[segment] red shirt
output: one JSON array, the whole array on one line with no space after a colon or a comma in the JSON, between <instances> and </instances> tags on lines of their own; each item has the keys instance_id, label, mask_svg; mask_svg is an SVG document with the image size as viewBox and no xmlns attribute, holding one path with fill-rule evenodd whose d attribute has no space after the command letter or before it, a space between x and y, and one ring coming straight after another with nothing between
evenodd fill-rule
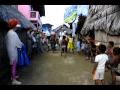
<instances>
[{"instance_id":1,"label":"red shirt","mask_svg":"<svg viewBox=\"0 0 120 90\"><path fill-rule=\"evenodd\" d=\"M107 48L107 49L106 53L111 56L113 56L113 48Z\"/></svg>"}]
</instances>

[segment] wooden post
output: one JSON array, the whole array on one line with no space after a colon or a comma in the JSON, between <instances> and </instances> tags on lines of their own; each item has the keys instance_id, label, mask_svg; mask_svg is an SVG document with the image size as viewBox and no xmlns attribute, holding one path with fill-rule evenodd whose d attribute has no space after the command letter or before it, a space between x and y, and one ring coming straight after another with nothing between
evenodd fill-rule
<instances>
[{"instance_id":1,"label":"wooden post","mask_svg":"<svg viewBox=\"0 0 120 90\"><path fill-rule=\"evenodd\" d=\"M107 27L107 11L106 14L106 29L108 29L106 34L106 38L107 42L106 40L106 45L107 45L109 41L108 40L108 35L109 29Z\"/></svg>"}]
</instances>

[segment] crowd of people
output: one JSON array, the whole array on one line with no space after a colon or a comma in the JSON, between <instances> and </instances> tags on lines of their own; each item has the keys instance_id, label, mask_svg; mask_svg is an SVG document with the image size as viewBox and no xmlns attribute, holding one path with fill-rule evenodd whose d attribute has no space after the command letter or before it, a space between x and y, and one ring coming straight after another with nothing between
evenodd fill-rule
<instances>
[{"instance_id":1,"label":"crowd of people","mask_svg":"<svg viewBox=\"0 0 120 90\"><path fill-rule=\"evenodd\" d=\"M116 77L118 74L118 66L120 62L120 48L118 47L114 47L114 43L113 41L109 41L108 46L107 44L107 48L105 45L101 44L99 45L97 51L97 55L95 57L95 63L96 63L93 70L93 74L95 75L95 84L100 85L98 84L102 85L100 84L104 85L104 76L106 68L111 71L112 81L111 85L112 84L115 85L116 83Z\"/></svg>"},{"instance_id":2,"label":"crowd of people","mask_svg":"<svg viewBox=\"0 0 120 90\"><path fill-rule=\"evenodd\" d=\"M76 42L74 38L74 36L73 38L71 34L69 35L68 36L65 32L59 39L59 45L61 49L61 55L62 57L62 53L70 53L72 51L74 53L75 48L79 55L80 54L84 55L86 57L85 60L89 60L93 63L95 63L92 73L93 75L93 80L95 80L95 85L104 85L105 83L104 84L104 79L105 71L106 71L110 70L112 79L112 83L110 84L115 85L116 83L116 76L119 76L120 74L119 69L118 71L118 66L120 63L120 48L114 46L114 42L109 40L108 45L101 44L99 43L95 44L95 43L94 39L89 38L91 39L78 38Z\"/></svg>"},{"instance_id":3,"label":"crowd of people","mask_svg":"<svg viewBox=\"0 0 120 90\"><path fill-rule=\"evenodd\" d=\"M111 72L112 79L112 83L110 84L115 85L116 83L116 76L119 76L120 74L120 72L118 72L118 66L120 63L120 49L119 47L115 47L114 44L114 42L113 41L109 41L107 46L103 44L97 43L99 44L95 44L94 42L87 40L89 41L84 42L86 41L83 41L81 47L81 51L87 58L85 59L90 60L94 63L95 63L92 73L93 75L93 80L95 80L95 84L98 85L104 85L105 83L104 84L104 79L105 71L106 71L110 70Z\"/></svg>"},{"instance_id":4,"label":"crowd of people","mask_svg":"<svg viewBox=\"0 0 120 90\"><path fill-rule=\"evenodd\" d=\"M65 31L64 34L60 36L58 36L54 33L52 33L50 37L48 37L44 34L42 35L41 40L42 44L46 45L47 47L47 51L52 50L54 52L56 49L58 44L59 46L59 48L61 52L61 57L65 52L65 56L68 53L74 53L75 51L76 50L78 54L81 54L85 56L86 57L85 60L89 60L93 63L95 63L95 65L92 72L93 76L93 80L95 80L95 84L98 85L102 85L106 84L104 82L104 78L105 72L106 70L110 70L111 72L112 79L112 83L110 84L116 84L116 76L120 74L116 71L119 69L117 69L120 62L120 48L118 47L114 47L114 43L113 41L109 41L107 46L103 44L97 43L99 44L95 44L95 41L93 39L89 39L87 40L83 38L78 38L76 42L76 40L73 36L72 38L72 34L67 34ZM33 44L33 48L36 48L37 46L36 44L35 46L36 41L34 40L33 36L31 36L33 40L34 43ZM43 48L40 48L40 50L41 52ZM33 35L32 31L31 34ZM38 50L37 48L35 51Z\"/></svg>"},{"instance_id":5,"label":"crowd of people","mask_svg":"<svg viewBox=\"0 0 120 90\"><path fill-rule=\"evenodd\" d=\"M81 51L81 52L86 58L86 60L89 60L93 63L95 63L92 73L93 75L93 80L95 80L95 84L98 85L102 85L106 84L104 82L105 71L106 71L110 70L112 79L112 83L109 84L115 85L116 83L116 76L119 76L120 74L119 69L118 71L118 66L120 63L120 48L115 46L113 41L109 41L108 44L108 45L103 44L99 43L95 44L94 40L87 40L83 39L85 40L81 39L83 40L78 39L77 44L77 51Z\"/></svg>"},{"instance_id":6,"label":"crowd of people","mask_svg":"<svg viewBox=\"0 0 120 90\"><path fill-rule=\"evenodd\" d=\"M40 55L40 53L42 53L46 52L50 50L50 45L51 43L51 48L54 52L56 43L56 38L54 34L50 37L46 36L46 34L42 32L42 31L38 29L39 30L32 30L32 28L28 28L27 30L23 30L26 32L21 32L23 31L18 29L21 29L17 27L18 23L18 20L16 19L11 19L7 22L8 24L9 30L8 30L6 35L5 38L7 51L9 59L9 63L11 67L11 75L12 85L19 85L23 83L17 80L18 74L17 72L18 68L17 68L19 64L19 59L20 61L19 56L20 58L22 57L17 55L21 55L18 53L22 51L22 47L24 46L26 51L26 54L29 59L33 59L35 55Z\"/></svg>"},{"instance_id":7,"label":"crowd of people","mask_svg":"<svg viewBox=\"0 0 120 90\"><path fill-rule=\"evenodd\" d=\"M54 54L54 52L57 48L57 46L59 46L61 53L61 57L63 54L64 53L68 53L75 52L75 48L79 55L80 54L84 55L86 58L86 60L90 60L91 62L95 63L95 65L92 72L93 76L94 81L95 79L95 84L98 85L104 85L104 77L106 68L111 71L112 80L112 84L116 84L116 76L118 75L117 70L118 66L120 62L120 48L118 47L114 47L114 43L113 41L109 41L108 45L100 44L100 42L97 46L97 43L96 45L94 39L89 39L87 40L82 38L78 38L76 42L76 40L75 37L72 37L72 34L67 34L65 31L63 35L59 36L57 36L55 32L51 33L51 36L45 36L47 35L39 30L31 30L31 28L30 27L27 31L27 37L28 41L27 44L23 43L15 31L16 30L16 26L18 23L19 22L15 19L11 19L8 21L9 31L7 32L6 39L6 43L8 54L10 60L11 70L12 84L21 84L21 82L17 81L16 78L16 66L17 68L18 55L17 48L22 48L22 47L24 44L27 49L27 53L29 58L33 58L31 57L37 54L45 52L43 51L48 51L52 50Z\"/></svg>"},{"instance_id":8,"label":"crowd of people","mask_svg":"<svg viewBox=\"0 0 120 90\"><path fill-rule=\"evenodd\" d=\"M31 58L31 55L34 55L40 53L44 53L42 52L47 51L46 48L47 47L48 48L47 44L48 46L47 42L48 44L47 38L45 34L46 33L43 33L38 30L32 30L30 29L27 31L28 39L31 41L27 44L30 45L31 48L28 48L29 55ZM31 54L29 53L32 52ZM46 47L45 48L45 46L46 46ZM32 51L31 52L31 50L32 50Z\"/></svg>"}]
</instances>

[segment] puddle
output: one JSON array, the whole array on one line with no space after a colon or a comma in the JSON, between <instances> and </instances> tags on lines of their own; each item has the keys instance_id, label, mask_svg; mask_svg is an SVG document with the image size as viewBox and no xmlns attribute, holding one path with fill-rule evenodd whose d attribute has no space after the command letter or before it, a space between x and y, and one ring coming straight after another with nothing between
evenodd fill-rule
<instances>
[{"instance_id":1,"label":"puddle","mask_svg":"<svg viewBox=\"0 0 120 90\"><path fill-rule=\"evenodd\" d=\"M60 54L58 53L51 53L50 56L60 56Z\"/></svg>"},{"instance_id":2,"label":"puddle","mask_svg":"<svg viewBox=\"0 0 120 90\"><path fill-rule=\"evenodd\" d=\"M64 61L65 64L74 64L75 62L74 58L72 57L66 57L66 59Z\"/></svg>"}]
</instances>

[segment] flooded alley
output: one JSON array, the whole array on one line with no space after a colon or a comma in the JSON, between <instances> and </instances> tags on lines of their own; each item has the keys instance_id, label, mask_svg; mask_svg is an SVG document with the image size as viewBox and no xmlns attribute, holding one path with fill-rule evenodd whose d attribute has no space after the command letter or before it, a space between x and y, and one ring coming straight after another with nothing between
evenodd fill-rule
<instances>
[{"instance_id":1,"label":"flooded alley","mask_svg":"<svg viewBox=\"0 0 120 90\"><path fill-rule=\"evenodd\" d=\"M80 55L79 55L76 53L67 54L65 58L64 54L63 56L61 56L59 51L57 51L54 53L50 52L42 54L42 55L37 57L33 60L32 61L30 66L26 68L22 69L22 71L20 77L21 77L20 80L21 81L23 82L23 85L94 85L94 81L92 79L92 73L93 63L92 63L88 60L84 60L84 56ZM106 79L105 77L106 84L109 83L110 83L110 74L108 71L106 74Z\"/></svg>"},{"instance_id":2,"label":"flooded alley","mask_svg":"<svg viewBox=\"0 0 120 90\"><path fill-rule=\"evenodd\" d=\"M120 24L120 6L118 5L41 5L38 4L34 5L0 5L0 85L120 85Z\"/></svg>"}]
</instances>

